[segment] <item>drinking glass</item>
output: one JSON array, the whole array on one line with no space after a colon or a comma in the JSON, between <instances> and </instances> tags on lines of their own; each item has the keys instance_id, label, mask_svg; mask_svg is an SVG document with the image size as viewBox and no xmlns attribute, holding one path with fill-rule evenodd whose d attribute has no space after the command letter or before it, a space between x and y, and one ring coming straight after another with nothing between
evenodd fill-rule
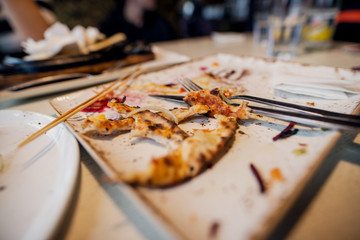
<instances>
[{"instance_id":1,"label":"drinking glass","mask_svg":"<svg viewBox=\"0 0 360 240\"><path fill-rule=\"evenodd\" d=\"M305 17L304 13L307 6L307 0L275 0L274 3L273 8L269 17L269 26L268 43L267 52L268 56L273 57L279 59L289 59L293 58L298 55L299 51L299 47L301 40L301 36L303 25L305 21Z\"/></svg>"},{"instance_id":2,"label":"drinking glass","mask_svg":"<svg viewBox=\"0 0 360 240\"><path fill-rule=\"evenodd\" d=\"M310 7L306 12L306 17L307 17L305 25L304 24L303 35L304 45L306 50L316 50L329 48L331 46L331 42L335 28L336 24L335 19L340 7L340 0L313 0Z\"/></svg>"},{"instance_id":3,"label":"drinking glass","mask_svg":"<svg viewBox=\"0 0 360 240\"><path fill-rule=\"evenodd\" d=\"M255 0L254 22L253 37L254 35L254 42L258 44L264 45L267 43L268 39L268 34L269 26L268 21L272 8L272 1L274 0Z\"/></svg>"}]
</instances>

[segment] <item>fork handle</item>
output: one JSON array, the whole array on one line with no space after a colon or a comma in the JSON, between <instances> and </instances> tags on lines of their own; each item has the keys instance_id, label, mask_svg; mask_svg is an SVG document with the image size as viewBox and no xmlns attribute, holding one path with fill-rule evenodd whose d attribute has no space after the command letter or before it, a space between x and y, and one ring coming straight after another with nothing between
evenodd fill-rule
<instances>
[{"instance_id":1,"label":"fork handle","mask_svg":"<svg viewBox=\"0 0 360 240\"><path fill-rule=\"evenodd\" d=\"M286 111L276 109L266 108L255 106L249 106L252 110L253 113L275 118L278 119L288 121L292 121L302 125L315 127L336 129L341 130L348 130L360 132L360 121L348 120L340 119L331 117L327 117L311 114L304 113L300 112Z\"/></svg>"},{"instance_id":2,"label":"fork handle","mask_svg":"<svg viewBox=\"0 0 360 240\"><path fill-rule=\"evenodd\" d=\"M334 112L305 106L283 102L278 101L274 100L257 97L245 95L237 95L235 96L229 97L229 99L240 99L263 104L276 107L283 108L295 111L313 113L322 115L323 117L330 116L334 118L337 118L341 120L355 120L360 121L360 116L358 115L353 115Z\"/></svg>"}]
</instances>

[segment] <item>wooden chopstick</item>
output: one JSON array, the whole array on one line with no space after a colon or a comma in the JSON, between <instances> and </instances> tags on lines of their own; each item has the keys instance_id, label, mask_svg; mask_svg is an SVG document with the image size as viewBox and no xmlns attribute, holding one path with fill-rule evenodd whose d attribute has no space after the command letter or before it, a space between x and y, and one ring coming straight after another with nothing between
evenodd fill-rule
<instances>
[{"instance_id":1,"label":"wooden chopstick","mask_svg":"<svg viewBox=\"0 0 360 240\"><path fill-rule=\"evenodd\" d=\"M141 69L139 70L138 68L133 71L128 73L122 77L112 83L106 88L102 91L91 98L85 101L79 105L69 110L51 122L47 125L31 135L21 143L17 147L18 149L22 147L38 137L47 131L56 126L60 123L66 120L80 111L89 106L109 93L122 85L135 78L142 74L147 69Z\"/></svg>"}]
</instances>

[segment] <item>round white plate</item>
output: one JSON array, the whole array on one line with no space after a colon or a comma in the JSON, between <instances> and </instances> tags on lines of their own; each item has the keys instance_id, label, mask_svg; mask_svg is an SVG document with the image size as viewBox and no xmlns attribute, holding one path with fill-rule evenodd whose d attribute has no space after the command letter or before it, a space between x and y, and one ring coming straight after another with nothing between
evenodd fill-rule
<instances>
[{"instance_id":1,"label":"round white plate","mask_svg":"<svg viewBox=\"0 0 360 240\"><path fill-rule=\"evenodd\" d=\"M36 113L11 110L2 110L0 114L0 152L1 156L0 171L0 239L49 239L54 233L64 214L72 195L76 182L79 169L79 149L75 138L69 133L64 124L60 124L18 150L16 150L18 144L24 140L30 135L53 120L54 118Z\"/></svg>"}]
</instances>

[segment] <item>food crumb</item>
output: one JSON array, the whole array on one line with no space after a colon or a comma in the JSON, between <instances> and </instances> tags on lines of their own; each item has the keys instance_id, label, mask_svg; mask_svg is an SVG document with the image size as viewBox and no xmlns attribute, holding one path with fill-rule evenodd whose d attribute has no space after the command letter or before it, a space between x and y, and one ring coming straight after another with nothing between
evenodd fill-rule
<instances>
[{"instance_id":1,"label":"food crumb","mask_svg":"<svg viewBox=\"0 0 360 240\"><path fill-rule=\"evenodd\" d=\"M214 62L213 61L212 66L217 67L219 66L219 63L218 62Z\"/></svg>"},{"instance_id":2,"label":"food crumb","mask_svg":"<svg viewBox=\"0 0 360 240\"><path fill-rule=\"evenodd\" d=\"M311 106L315 106L315 103L313 102L306 102L307 105Z\"/></svg>"},{"instance_id":3,"label":"food crumb","mask_svg":"<svg viewBox=\"0 0 360 240\"><path fill-rule=\"evenodd\" d=\"M307 148L306 147L303 147L293 150L294 155L299 156L303 155L307 153Z\"/></svg>"},{"instance_id":4,"label":"food crumb","mask_svg":"<svg viewBox=\"0 0 360 240\"><path fill-rule=\"evenodd\" d=\"M294 122L290 122L288 126L284 129L277 135L274 138L273 136L273 141L276 141L280 139L284 139L296 134L298 131L298 129L293 129L295 125L295 123Z\"/></svg>"},{"instance_id":5,"label":"food crumb","mask_svg":"<svg viewBox=\"0 0 360 240\"><path fill-rule=\"evenodd\" d=\"M219 222L216 221L211 224L209 233L210 237L216 237L218 233L220 225Z\"/></svg>"},{"instance_id":6,"label":"food crumb","mask_svg":"<svg viewBox=\"0 0 360 240\"><path fill-rule=\"evenodd\" d=\"M264 182L259 172L255 166L253 165L255 164L250 163L250 168L255 177L258 182L260 190L261 193L265 193L266 190Z\"/></svg>"},{"instance_id":7,"label":"food crumb","mask_svg":"<svg viewBox=\"0 0 360 240\"><path fill-rule=\"evenodd\" d=\"M242 135L245 135L246 133L240 130L237 132Z\"/></svg>"},{"instance_id":8,"label":"food crumb","mask_svg":"<svg viewBox=\"0 0 360 240\"><path fill-rule=\"evenodd\" d=\"M270 173L271 174L271 178L274 180L280 181L284 181L284 178L280 169L278 168L273 168Z\"/></svg>"},{"instance_id":9,"label":"food crumb","mask_svg":"<svg viewBox=\"0 0 360 240\"><path fill-rule=\"evenodd\" d=\"M6 186L0 186L0 191L2 191L6 189Z\"/></svg>"}]
</instances>

